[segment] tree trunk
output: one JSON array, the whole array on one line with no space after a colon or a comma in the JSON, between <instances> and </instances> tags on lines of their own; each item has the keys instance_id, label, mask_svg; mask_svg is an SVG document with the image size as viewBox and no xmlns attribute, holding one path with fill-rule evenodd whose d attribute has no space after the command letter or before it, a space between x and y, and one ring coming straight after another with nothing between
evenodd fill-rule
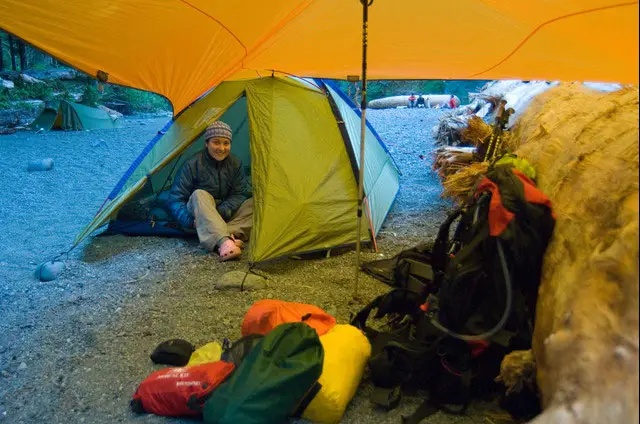
<instances>
[{"instance_id":1,"label":"tree trunk","mask_svg":"<svg viewBox=\"0 0 640 424\"><path fill-rule=\"evenodd\" d=\"M9 42L9 48L12 66L12 70L14 71L18 70L16 68L15 53L14 40L13 36L9 34L8 38Z\"/></svg>"},{"instance_id":2,"label":"tree trunk","mask_svg":"<svg viewBox=\"0 0 640 424\"><path fill-rule=\"evenodd\" d=\"M20 39L17 40L20 65L20 70L23 71L27 68L26 47L24 41Z\"/></svg>"},{"instance_id":3,"label":"tree trunk","mask_svg":"<svg viewBox=\"0 0 640 424\"><path fill-rule=\"evenodd\" d=\"M0 70L1 72L4 68L4 63L3 56L4 50L3 33L4 32L0 31Z\"/></svg>"}]
</instances>

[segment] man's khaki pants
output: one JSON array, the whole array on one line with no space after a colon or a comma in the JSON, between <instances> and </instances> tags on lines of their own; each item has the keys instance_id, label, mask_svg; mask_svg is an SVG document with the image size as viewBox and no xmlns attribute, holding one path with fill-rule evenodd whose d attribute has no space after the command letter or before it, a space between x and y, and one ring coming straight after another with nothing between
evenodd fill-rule
<instances>
[{"instance_id":1,"label":"man's khaki pants","mask_svg":"<svg viewBox=\"0 0 640 424\"><path fill-rule=\"evenodd\" d=\"M225 222L216 209L216 202L213 196L206 191L198 189L192 193L187 204L188 211L195 217L195 227L202 247L209 251L213 251L217 246L218 242L224 237L229 237L233 234L238 238L244 240L248 239L252 225L253 219L253 197L244 201L236 213L229 222Z\"/></svg>"}]
</instances>

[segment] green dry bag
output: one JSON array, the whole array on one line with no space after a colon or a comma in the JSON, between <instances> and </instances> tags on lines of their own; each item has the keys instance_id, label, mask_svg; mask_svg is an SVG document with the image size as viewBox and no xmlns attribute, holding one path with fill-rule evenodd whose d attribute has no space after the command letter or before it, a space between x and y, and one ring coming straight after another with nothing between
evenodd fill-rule
<instances>
[{"instance_id":1,"label":"green dry bag","mask_svg":"<svg viewBox=\"0 0 640 424\"><path fill-rule=\"evenodd\" d=\"M283 422L304 409L319 389L317 381L322 372L324 352L316 331L304 323L289 323L279 325L262 338L246 357L227 381L217 388L205 404L203 411L203 418L206 423L217 424L259 424L275 424Z\"/></svg>"}]
</instances>

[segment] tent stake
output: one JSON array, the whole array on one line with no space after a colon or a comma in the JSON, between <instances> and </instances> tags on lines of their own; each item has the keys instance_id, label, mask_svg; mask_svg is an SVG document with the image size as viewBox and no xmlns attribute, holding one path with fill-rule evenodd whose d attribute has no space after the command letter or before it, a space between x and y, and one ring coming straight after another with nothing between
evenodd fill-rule
<instances>
[{"instance_id":1,"label":"tent stake","mask_svg":"<svg viewBox=\"0 0 640 424\"><path fill-rule=\"evenodd\" d=\"M368 15L368 8L373 2L373 0L359 0L363 6L363 22L362 27L363 31L362 46L362 80L361 103L361 134L358 188L357 219L356 261L355 272L355 279L353 296L354 300L358 299L358 292L360 268L361 238L361 226L363 210L364 177L365 157L366 114L367 101L366 103L367 86L366 71L367 65L366 61L367 55L367 37Z\"/></svg>"}]
</instances>

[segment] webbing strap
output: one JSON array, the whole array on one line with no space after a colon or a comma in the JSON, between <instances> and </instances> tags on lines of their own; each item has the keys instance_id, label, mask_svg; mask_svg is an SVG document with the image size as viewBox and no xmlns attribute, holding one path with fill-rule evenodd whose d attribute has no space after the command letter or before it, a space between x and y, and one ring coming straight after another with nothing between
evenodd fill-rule
<instances>
[{"instance_id":1,"label":"webbing strap","mask_svg":"<svg viewBox=\"0 0 640 424\"><path fill-rule=\"evenodd\" d=\"M444 274L448 261L447 255L449 247L449 230L451 225L457 217L461 215L464 210L463 208L459 208L448 215L447 218L440 227L432 250L432 264L433 272L436 278ZM435 284L439 284L438 280Z\"/></svg>"},{"instance_id":2,"label":"webbing strap","mask_svg":"<svg viewBox=\"0 0 640 424\"><path fill-rule=\"evenodd\" d=\"M434 414L440 410L449 414L456 415L464 415L470 403L471 398L470 394L471 374L471 370L466 370L460 374L462 390L464 390L462 403L457 408L453 408L440 402L437 397L433 393L428 397L427 397L413 414L407 417L403 416L402 421L403 424L418 424L424 419Z\"/></svg>"},{"instance_id":3,"label":"webbing strap","mask_svg":"<svg viewBox=\"0 0 640 424\"><path fill-rule=\"evenodd\" d=\"M296 408L292 415L292 417L298 418L302 416L303 413L321 389L323 387L317 380L310 389L305 394Z\"/></svg>"}]
</instances>

